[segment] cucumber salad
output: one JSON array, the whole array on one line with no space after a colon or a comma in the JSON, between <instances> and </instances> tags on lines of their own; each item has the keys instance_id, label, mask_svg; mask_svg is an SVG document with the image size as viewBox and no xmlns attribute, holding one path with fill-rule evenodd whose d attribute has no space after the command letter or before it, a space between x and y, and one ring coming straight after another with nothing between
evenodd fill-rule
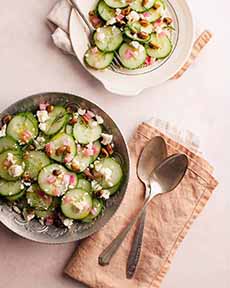
<instances>
[{"instance_id":1,"label":"cucumber salad","mask_svg":"<svg viewBox=\"0 0 230 288\"><path fill-rule=\"evenodd\" d=\"M30 112L21 112L15 115L7 115L3 117L0 133L0 193L1 199L11 205L13 210L18 213L28 222L35 218L43 224L48 225L65 226L70 228L74 221L91 222L103 211L107 199L120 188L123 176L122 167L114 152L113 135L107 133L103 125L104 119L90 110L82 109L73 104L66 106L54 106L48 103L42 103L34 114Z\"/></svg>"},{"instance_id":2,"label":"cucumber salad","mask_svg":"<svg viewBox=\"0 0 230 288\"><path fill-rule=\"evenodd\" d=\"M127 69L136 69L151 65L167 57L171 53L173 46L172 41L172 37L174 30L172 18L168 16L166 4L161 0L99 0L95 10L89 12L89 17L92 24L95 29L93 36L94 47L90 47L86 52L84 58L85 62L88 66L97 70L102 70L110 66L114 58L119 61L120 65Z\"/></svg>"}]
</instances>

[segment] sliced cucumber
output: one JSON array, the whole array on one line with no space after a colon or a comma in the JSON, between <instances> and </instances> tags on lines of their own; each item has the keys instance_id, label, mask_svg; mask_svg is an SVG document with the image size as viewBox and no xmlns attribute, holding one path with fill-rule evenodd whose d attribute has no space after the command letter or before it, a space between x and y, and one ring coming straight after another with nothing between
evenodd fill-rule
<instances>
[{"instance_id":1,"label":"sliced cucumber","mask_svg":"<svg viewBox=\"0 0 230 288\"><path fill-rule=\"evenodd\" d=\"M79 179L78 181L77 188L80 189L87 191L89 194L92 194L92 191L91 184L88 180L84 179Z\"/></svg>"},{"instance_id":2,"label":"sliced cucumber","mask_svg":"<svg viewBox=\"0 0 230 288\"><path fill-rule=\"evenodd\" d=\"M146 1L146 4L145 5L141 5L143 4L143 0L134 0L130 3L130 7L137 12L143 12L153 7L153 6L155 2L155 0L150 0Z\"/></svg>"},{"instance_id":3,"label":"sliced cucumber","mask_svg":"<svg viewBox=\"0 0 230 288\"><path fill-rule=\"evenodd\" d=\"M90 212L92 208L92 199L89 193L81 189L72 189L74 190L70 190L63 196L61 204L61 209L64 215L69 218L79 220L85 218Z\"/></svg>"},{"instance_id":4,"label":"sliced cucumber","mask_svg":"<svg viewBox=\"0 0 230 288\"><path fill-rule=\"evenodd\" d=\"M160 18L161 18L162 14L161 12L161 8L156 9L152 8L151 9L143 13L143 14L147 13L145 14L149 16L145 16L145 19L152 23L153 22L154 22Z\"/></svg>"},{"instance_id":5,"label":"sliced cucumber","mask_svg":"<svg viewBox=\"0 0 230 288\"><path fill-rule=\"evenodd\" d=\"M103 206L103 202L101 200L94 198L92 201L92 208L89 214L89 215L82 219L82 221L86 223L90 223L93 220L101 213Z\"/></svg>"},{"instance_id":6,"label":"sliced cucumber","mask_svg":"<svg viewBox=\"0 0 230 288\"><path fill-rule=\"evenodd\" d=\"M82 144L86 144L91 143L97 140L101 137L102 130L101 125L94 126L92 125L93 121L94 120L90 120L88 124L85 124L82 119L76 123L73 128L73 135L76 140L80 143Z\"/></svg>"},{"instance_id":7,"label":"sliced cucumber","mask_svg":"<svg viewBox=\"0 0 230 288\"><path fill-rule=\"evenodd\" d=\"M1 137L0 140L0 154L8 150L18 150L18 145L16 141L12 138L9 136L4 136L6 137Z\"/></svg>"},{"instance_id":8,"label":"sliced cucumber","mask_svg":"<svg viewBox=\"0 0 230 288\"><path fill-rule=\"evenodd\" d=\"M92 161L92 156L85 156L82 151L81 149L80 152L79 150L73 160L69 163L66 164L66 167L69 169L74 171L78 173L82 172L91 164L93 160Z\"/></svg>"},{"instance_id":9,"label":"sliced cucumber","mask_svg":"<svg viewBox=\"0 0 230 288\"><path fill-rule=\"evenodd\" d=\"M112 8L123 8L128 6L128 2L121 0L104 0L107 5Z\"/></svg>"},{"instance_id":10,"label":"sliced cucumber","mask_svg":"<svg viewBox=\"0 0 230 288\"><path fill-rule=\"evenodd\" d=\"M89 48L86 52L84 57L84 61L85 61L87 65L94 69L98 70L102 70L108 67L112 62L114 57L114 53L112 52L108 53L104 53L97 49L96 51L95 47L93 48Z\"/></svg>"},{"instance_id":11,"label":"sliced cucumber","mask_svg":"<svg viewBox=\"0 0 230 288\"><path fill-rule=\"evenodd\" d=\"M25 165L25 172L23 172L31 178L31 179L36 180L39 173L42 168L50 164L50 160L49 159L44 152L40 151L30 151L29 153L28 151L24 157Z\"/></svg>"},{"instance_id":12,"label":"sliced cucumber","mask_svg":"<svg viewBox=\"0 0 230 288\"><path fill-rule=\"evenodd\" d=\"M68 120L68 115L66 112L65 108L60 106L55 106L53 111L49 113L49 119L45 122L45 126L46 128L42 131L47 135L51 135L55 134L61 130Z\"/></svg>"},{"instance_id":13,"label":"sliced cucumber","mask_svg":"<svg viewBox=\"0 0 230 288\"><path fill-rule=\"evenodd\" d=\"M16 195L22 191L23 189L24 191L24 187L21 182L22 181L17 181L15 182L11 181L9 182L2 179L0 179L0 195L5 196L11 196Z\"/></svg>"},{"instance_id":14,"label":"sliced cucumber","mask_svg":"<svg viewBox=\"0 0 230 288\"><path fill-rule=\"evenodd\" d=\"M144 43L149 42L150 38L152 37L149 35L148 36L146 39L142 39L138 37L137 33L133 33L130 28L126 27L125 26L124 32L127 37L135 41L137 41L141 43Z\"/></svg>"},{"instance_id":15,"label":"sliced cucumber","mask_svg":"<svg viewBox=\"0 0 230 288\"><path fill-rule=\"evenodd\" d=\"M58 197L63 195L69 188L73 188L76 187L77 183L77 178L76 174L72 173L71 173L65 168L61 165L57 164L52 164L43 168L40 172L38 176L38 183L42 190L47 194L52 196L56 196Z\"/></svg>"},{"instance_id":16,"label":"sliced cucumber","mask_svg":"<svg viewBox=\"0 0 230 288\"><path fill-rule=\"evenodd\" d=\"M162 59L166 57L171 53L172 49L172 43L168 36L159 36L155 34L152 34L151 38L149 43L153 42L154 43L160 47L157 49L150 48L147 44L146 48L147 54L151 57L158 59Z\"/></svg>"},{"instance_id":17,"label":"sliced cucumber","mask_svg":"<svg viewBox=\"0 0 230 288\"><path fill-rule=\"evenodd\" d=\"M38 132L38 128L37 121L31 112L22 112L24 113L19 113L15 116L12 119L9 123L7 127L7 135L11 137L20 143L27 143L29 142L37 136Z\"/></svg>"},{"instance_id":18,"label":"sliced cucumber","mask_svg":"<svg viewBox=\"0 0 230 288\"><path fill-rule=\"evenodd\" d=\"M105 21L107 21L114 17L116 17L116 14L114 9L109 7L104 1L105 0L101 0L101 2L100 0L97 7L97 11L101 18Z\"/></svg>"},{"instance_id":19,"label":"sliced cucumber","mask_svg":"<svg viewBox=\"0 0 230 288\"><path fill-rule=\"evenodd\" d=\"M93 38L95 43L98 48L99 49L104 52L112 52L119 48L119 47L123 41L123 38L122 33L119 28L118 28L115 26L106 26L104 27L98 28L94 34ZM99 37L103 36L102 37L102 38Z\"/></svg>"},{"instance_id":20,"label":"sliced cucumber","mask_svg":"<svg viewBox=\"0 0 230 288\"><path fill-rule=\"evenodd\" d=\"M99 155L101 151L101 143L98 141L97 141L93 143L94 155L92 157L92 162L91 163L95 161Z\"/></svg>"},{"instance_id":21,"label":"sliced cucumber","mask_svg":"<svg viewBox=\"0 0 230 288\"><path fill-rule=\"evenodd\" d=\"M13 150L9 150L0 154L0 177L6 180L10 181L14 181L18 179L23 173L25 168L25 165L23 161L21 153L18 151ZM13 173L14 175L13 171L16 165L17 165L21 166L19 167L21 171L20 175L19 176L17 172L14 178ZM9 156L13 157L14 163L15 164L10 164L9 157Z\"/></svg>"},{"instance_id":22,"label":"sliced cucumber","mask_svg":"<svg viewBox=\"0 0 230 288\"><path fill-rule=\"evenodd\" d=\"M123 176L122 168L118 162L112 158L106 158L99 160L94 166L95 172L97 172L101 175L100 176L99 182L102 187L107 189L115 186L120 182ZM108 175L109 173L109 177Z\"/></svg>"},{"instance_id":23,"label":"sliced cucumber","mask_svg":"<svg viewBox=\"0 0 230 288\"><path fill-rule=\"evenodd\" d=\"M73 132L73 126L71 125L66 125L65 129L65 133L72 136Z\"/></svg>"},{"instance_id":24,"label":"sliced cucumber","mask_svg":"<svg viewBox=\"0 0 230 288\"><path fill-rule=\"evenodd\" d=\"M114 193L118 191L121 185L120 181L119 183L112 187L107 189L108 191L109 189L110 195L111 195L115 194Z\"/></svg>"},{"instance_id":25,"label":"sliced cucumber","mask_svg":"<svg viewBox=\"0 0 230 288\"><path fill-rule=\"evenodd\" d=\"M11 196L7 196L6 199L12 202L16 201L22 198L25 194L25 190L21 190L20 192L16 194Z\"/></svg>"},{"instance_id":26,"label":"sliced cucumber","mask_svg":"<svg viewBox=\"0 0 230 288\"><path fill-rule=\"evenodd\" d=\"M123 66L127 68L128 69L135 69L142 65L145 61L146 57L146 52L144 47L140 44L140 49L136 49L131 45L127 43L123 43L125 44L122 44L119 50L119 53ZM125 55L129 55L129 57L128 57Z\"/></svg>"},{"instance_id":27,"label":"sliced cucumber","mask_svg":"<svg viewBox=\"0 0 230 288\"><path fill-rule=\"evenodd\" d=\"M46 147L48 147L47 150L49 157L58 162L70 162L73 158L76 153L76 147L75 142L72 136L69 135L64 133L60 133L60 134L54 136L47 145ZM58 151L60 151L61 147L68 147L69 151L71 152L67 152L68 150L63 151L63 153L59 153Z\"/></svg>"},{"instance_id":28,"label":"sliced cucumber","mask_svg":"<svg viewBox=\"0 0 230 288\"><path fill-rule=\"evenodd\" d=\"M26 192L27 204L28 202L29 206L34 208L39 209L47 210L50 206L52 203L52 197L45 194L37 184L33 184Z\"/></svg>"},{"instance_id":29,"label":"sliced cucumber","mask_svg":"<svg viewBox=\"0 0 230 288\"><path fill-rule=\"evenodd\" d=\"M142 32L146 32L144 33L151 34L153 32L153 28L152 24L149 23L146 27L145 25L145 27L141 25L139 21L138 21L128 24L128 26L132 32L133 31L135 33Z\"/></svg>"}]
</instances>

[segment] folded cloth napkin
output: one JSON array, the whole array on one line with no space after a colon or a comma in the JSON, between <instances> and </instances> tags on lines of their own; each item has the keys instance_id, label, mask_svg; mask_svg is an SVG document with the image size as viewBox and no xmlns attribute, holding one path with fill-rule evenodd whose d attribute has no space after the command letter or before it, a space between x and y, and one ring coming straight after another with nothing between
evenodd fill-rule
<instances>
[{"instance_id":1,"label":"folded cloth napkin","mask_svg":"<svg viewBox=\"0 0 230 288\"><path fill-rule=\"evenodd\" d=\"M75 55L73 50L69 36L69 20L71 11L71 7L67 0L59 0L47 16L48 24L52 32L52 38L55 45L64 52L68 54ZM210 40L212 37L211 31L205 30L199 32L197 28L196 42L195 42L190 56L186 62L183 66L171 79L177 79L181 77L184 73L194 62L202 50Z\"/></svg>"},{"instance_id":2,"label":"folded cloth napkin","mask_svg":"<svg viewBox=\"0 0 230 288\"><path fill-rule=\"evenodd\" d=\"M136 288L156 288L160 287L161 282L170 266L172 259L179 245L187 233L192 223L203 209L216 186L217 182L212 175L213 169L206 160L203 159L198 151L198 144L197 140L192 133L184 132L179 131L167 123L156 119L148 123L143 123L137 129L129 144L131 159L131 177L127 192L121 205L114 216L102 230L81 242L75 253L65 269L66 273L73 278L84 283L90 287L99 288ZM169 154L178 153L185 153L189 159L189 167L185 176L180 185L172 192L157 196L153 199L148 208L141 255L139 264L134 278L130 280L126 278L126 264L132 241L134 228L130 233L121 246L116 254L112 259L110 265L103 267L98 265L98 256L102 251L127 224L142 206L144 195L144 188L142 184L138 179L136 175L136 166L139 155L146 143L153 137L160 134L166 141Z\"/></svg>"}]
</instances>

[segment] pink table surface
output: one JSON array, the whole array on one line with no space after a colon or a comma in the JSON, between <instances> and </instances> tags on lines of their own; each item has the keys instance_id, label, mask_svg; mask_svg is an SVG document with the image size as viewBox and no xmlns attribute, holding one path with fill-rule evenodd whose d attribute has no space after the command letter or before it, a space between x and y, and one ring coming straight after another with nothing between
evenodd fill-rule
<instances>
[{"instance_id":1,"label":"pink table surface","mask_svg":"<svg viewBox=\"0 0 230 288\"><path fill-rule=\"evenodd\" d=\"M215 38L204 52L199 60L180 80L168 82L158 87L147 90L137 97L125 98L107 93L100 83L87 74L73 58L65 56L53 47L48 29L44 22L47 13L56 0L22 0L18 1L1 1L0 18L0 109L27 95L43 91L67 91L82 95L96 102L109 112L121 127L128 139L137 124L153 116L172 121L177 125L189 128L200 136L201 143L206 155L214 165L216 169L216 174L220 184L206 208L194 225L178 251L173 264L161 288L201 288L205 287L214 288L218 287L225 288L230 287L230 227L229 223L230 215L229 187L230 141L230 127L229 114L230 100L228 87L230 70L229 46L230 48L229 4L227 0L211 1L193 1L196 16L214 32ZM10 232L0 224L0 288L39 288L43 287L54 288L62 288L83 287L62 274L63 268L74 250L76 244L53 246L37 244L23 239Z\"/></svg>"}]
</instances>

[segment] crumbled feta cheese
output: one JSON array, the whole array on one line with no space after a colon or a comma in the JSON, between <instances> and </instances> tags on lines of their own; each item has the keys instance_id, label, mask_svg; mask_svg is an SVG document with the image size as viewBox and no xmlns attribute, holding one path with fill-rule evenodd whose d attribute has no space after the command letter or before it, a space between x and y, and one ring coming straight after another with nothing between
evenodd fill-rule
<instances>
[{"instance_id":1,"label":"crumbled feta cheese","mask_svg":"<svg viewBox=\"0 0 230 288\"><path fill-rule=\"evenodd\" d=\"M8 173L13 177L19 177L23 172L24 171L22 166L20 165L18 165L14 164L10 166L8 170Z\"/></svg>"},{"instance_id":2,"label":"crumbled feta cheese","mask_svg":"<svg viewBox=\"0 0 230 288\"><path fill-rule=\"evenodd\" d=\"M102 32L98 32L96 35L96 39L99 41L103 41L105 38L105 34Z\"/></svg>"},{"instance_id":3,"label":"crumbled feta cheese","mask_svg":"<svg viewBox=\"0 0 230 288\"><path fill-rule=\"evenodd\" d=\"M45 142L45 138L41 136L38 136L36 139L36 141L40 144L44 143Z\"/></svg>"},{"instance_id":4,"label":"crumbled feta cheese","mask_svg":"<svg viewBox=\"0 0 230 288\"><path fill-rule=\"evenodd\" d=\"M90 164L89 166L91 169L94 168L94 164Z\"/></svg>"},{"instance_id":5,"label":"crumbled feta cheese","mask_svg":"<svg viewBox=\"0 0 230 288\"><path fill-rule=\"evenodd\" d=\"M116 23L116 18L114 17L110 18L106 23L106 25L112 25Z\"/></svg>"},{"instance_id":6,"label":"crumbled feta cheese","mask_svg":"<svg viewBox=\"0 0 230 288\"><path fill-rule=\"evenodd\" d=\"M120 15L122 11L120 8L117 8L115 11L116 16L117 15Z\"/></svg>"},{"instance_id":7,"label":"crumbled feta cheese","mask_svg":"<svg viewBox=\"0 0 230 288\"><path fill-rule=\"evenodd\" d=\"M78 108L78 114L82 116L86 113L86 109Z\"/></svg>"},{"instance_id":8,"label":"crumbled feta cheese","mask_svg":"<svg viewBox=\"0 0 230 288\"><path fill-rule=\"evenodd\" d=\"M45 131L47 126L46 123L40 123L39 126L39 128L41 131Z\"/></svg>"},{"instance_id":9,"label":"crumbled feta cheese","mask_svg":"<svg viewBox=\"0 0 230 288\"><path fill-rule=\"evenodd\" d=\"M48 112L45 110L40 110L42 111L37 111L37 115L38 121L42 123L46 122L49 118Z\"/></svg>"},{"instance_id":10,"label":"crumbled feta cheese","mask_svg":"<svg viewBox=\"0 0 230 288\"><path fill-rule=\"evenodd\" d=\"M138 49L140 46L139 42L135 41L131 41L130 45L136 49Z\"/></svg>"},{"instance_id":11,"label":"crumbled feta cheese","mask_svg":"<svg viewBox=\"0 0 230 288\"><path fill-rule=\"evenodd\" d=\"M91 183L92 190L96 192L102 190L102 186L95 180L94 179Z\"/></svg>"},{"instance_id":12,"label":"crumbled feta cheese","mask_svg":"<svg viewBox=\"0 0 230 288\"><path fill-rule=\"evenodd\" d=\"M104 198L105 200L109 199L110 195L110 191L108 190L102 190L102 195L101 193L100 198Z\"/></svg>"},{"instance_id":13,"label":"crumbled feta cheese","mask_svg":"<svg viewBox=\"0 0 230 288\"><path fill-rule=\"evenodd\" d=\"M8 160L11 164L15 164L16 162L14 158L14 155L11 153L7 153L7 162Z\"/></svg>"},{"instance_id":14,"label":"crumbled feta cheese","mask_svg":"<svg viewBox=\"0 0 230 288\"><path fill-rule=\"evenodd\" d=\"M103 138L101 142L103 145L107 145L111 143L113 138L113 135L108 134L104 133L101 133L101 137Z\"/></svg>"},{"instance_id":15,"label":"crumbled feta cheese","mask_svg":"<svg viewBox=\"0 0 230 288\"><path fill-rule=\"evenodd\" d=\"M27 187L29 187L33 184L30 182L24 182L23 180L23 184Z\"/></svg>"},{"instance_id":16,"label":"crumbled feta cheese","mask_svg":"<svg viewBox=\"0 0 230 288\"><path fill-rule=\"evenodd\" d=\"M106 181L109 181L111 178L112 174L112 170L111 169L102 167L100 170L100 172L104 177Z\"/></svg>"},{"instance_id":17,"label":"crumbled feta cheese","mask_svg":"<svg viewBox=\"0 0 230 288\"><path fill-rule=\"evenodd\" d=\"M20 188L22 191L24 189L24 185L25 184L21 183ZM30 188L27 190L29 191ZM29 186L31 187L33 186Z\"/></svg>"},{"instance_id":18,"label":"crumbled feta cheese","mask_svg":"<svg viewBox=\"0 0 230 288\"><path fill-rule=\"evenodd\" d=\"M129 15L126 16L127 20L130 22L132 22L139 21L140 17L140 15L135 11L131 11Z\"/></svg>"},{"instance_id":19,"label":"crumbled feta cheese","mask_svg":"<svg viewBox=\"0 0 230 288\"><path fill-rule=\"evenodd\" d=\"M33 192L33 186L31 186L26 190L29 192Z\"/></svg>"},{"instance_id":20,"label":"crumbled feta cheese","mask_svg":"<svg viewBox=\"0 0 230 288\"><path fill-rule=\"evenodd\" d=\"M90 124L91 127L97 127L98 123L97 121L91 121Z\"/></svg>"},{"instance_id":21,"label":"crumbled feta cheese","mask_svg":"<svg viewBox=\"0 0 230 288\"><path fill-rule=\"evenodd\" d=\"M96 115L96 120L98 124L103 124L104 121L102 117L98 115Z\"/></svg>"},{"instance_id":22,"label":"crumbled feta cheese","mask_svg":"<svg viewBox=\"0 0 230 288\"><path fill-rule=\"evenodd\" d=\"M158 26L155 28L155 32L158 34L162 33L163 31L162 27Z\"/></svg>"},{"instance_id":23,"label":"crumbled feta cheese","mask_svg":"<svg viewBox=\"0 0 230 288\"><path fill-rule=\"evenodd\" d=\"M63 220L63 223L69 230L73 224L73 220L71 219L66 218Z\"/></svg>"},{"instance_id":24,"label":"crumbled feta cheese","mask_svg":"<svg viewBox=\"0 0 230 288\"><path fill-rule=\"evenodd\" d=\"M7 126L5 123L0 130L0 137L2 137L6 136L6 130Z\"/></svg>"}]
</instances>

